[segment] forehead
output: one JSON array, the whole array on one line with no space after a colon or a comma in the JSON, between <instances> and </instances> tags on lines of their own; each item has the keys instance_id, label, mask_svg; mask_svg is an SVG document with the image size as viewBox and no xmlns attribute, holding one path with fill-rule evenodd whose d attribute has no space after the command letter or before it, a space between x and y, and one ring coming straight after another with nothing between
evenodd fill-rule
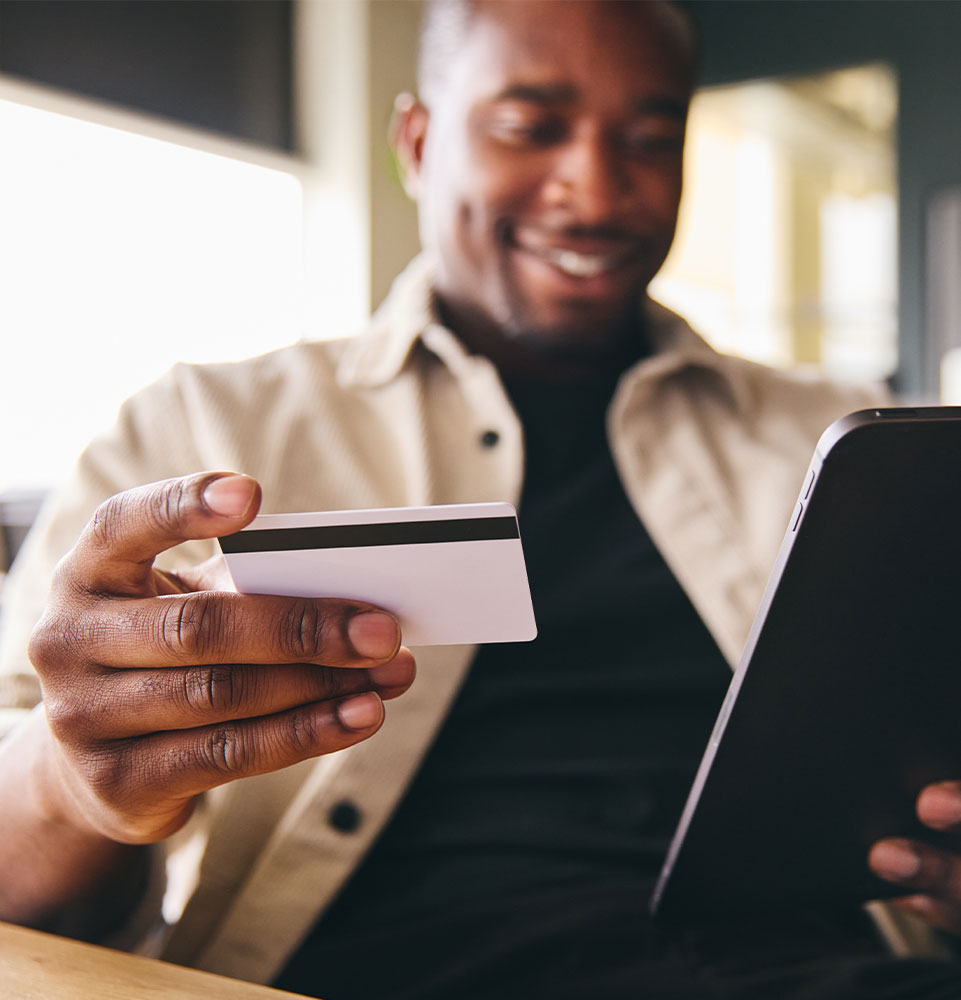
<instances>
[{"instance_id":1,"label":"forehead","mask_svg":"<svg viewBox=\"0 0 961 1000\"><path fill-rule=\"evenodd\" d=\"M617 0L477 0L470 27L452 74L450 95L456 92L475 100L496 97L502 90L517 84L548 84L567 88L578 99L630 104L655 95L686 101L692 84L692 40L682 14L667 4L626 2Z\"/></svg>"}]
</instances>

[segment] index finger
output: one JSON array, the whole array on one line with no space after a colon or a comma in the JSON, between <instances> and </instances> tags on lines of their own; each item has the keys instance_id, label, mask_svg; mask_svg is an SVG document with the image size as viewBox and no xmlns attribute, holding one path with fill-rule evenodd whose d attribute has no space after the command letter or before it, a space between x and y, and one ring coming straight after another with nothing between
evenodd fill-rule
<instances>
[{"instance_id":1,"label":"index finger","mask_svg":"<svg viewBox=\"0 0 961 1000\"><path fill-rule=\"evenodd\" d=\"M218 472L210 472L179 478L169 479L122 492L102 503L82 533L77 544L62 565L61 571L84 590L133 596L144 594L154 558L160 553L187 540L211 538L236 532L250 522L258 511L261 499L260 485L249 476Z\"/></svg>"}]
</instances>

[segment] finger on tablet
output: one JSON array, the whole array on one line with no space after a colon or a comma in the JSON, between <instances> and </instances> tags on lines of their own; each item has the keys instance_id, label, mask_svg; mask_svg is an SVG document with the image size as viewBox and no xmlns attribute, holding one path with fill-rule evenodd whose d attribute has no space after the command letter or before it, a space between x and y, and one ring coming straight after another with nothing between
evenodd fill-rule
<instances>
[{"instance_id":1,"label":"finger on tablet","mask_svg":"<svg viewBox=\"0 0 961 1000\"><path fill-rule=\"evenodd\" d=\"M918 798L917 807L918 816L924 824L939 830L961 832L961 781L945 781L932 784L923 789Z\"/></svg>"}]
</instances>

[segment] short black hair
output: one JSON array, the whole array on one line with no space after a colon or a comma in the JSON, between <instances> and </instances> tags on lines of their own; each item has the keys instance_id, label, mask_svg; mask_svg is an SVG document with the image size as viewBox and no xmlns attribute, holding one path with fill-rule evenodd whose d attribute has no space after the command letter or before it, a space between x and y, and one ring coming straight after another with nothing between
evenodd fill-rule
<instances>
[{"instance_id":1,"label":"short black hair","mask_svg":"<svg viewBox=\"0 0 961 1000\"><path fill-rule=\"evenodd\" d=\"M421 21L417 69L417 82L420 98L429 104L438 87L442 86L448 72L467 36L473 15L476 0L425 0ZM700 33L693 13L686 0L656 0L668 3L682 13L689 27L692 57L692 77L696 75L700 59ZM621 0L621 2L641 5L655 0ZM543 2L565 2L565 0L543 0ZM512 0L499 0L506 4Z\"/></svg>"}]
</instances>

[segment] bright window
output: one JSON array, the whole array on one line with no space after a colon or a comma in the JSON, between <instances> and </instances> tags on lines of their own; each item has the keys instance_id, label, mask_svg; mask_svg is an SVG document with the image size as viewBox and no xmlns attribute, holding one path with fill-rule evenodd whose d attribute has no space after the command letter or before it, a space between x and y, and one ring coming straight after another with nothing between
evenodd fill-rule
<instances>
[{"instance_id":1,"label":"bright window","mask_svg":"<svg viewBox=\"0 0 961 1000\"><path fill-rule=\"evenodd\" d=\"M805 78L761 81L704 90L692 102L685 169L685 192L677 238L663 270L651 286L653 295L685 316L718 348L776 366L813 365L838 378L884 378L897 368L897 246L894 135L897 113L897 84L892 71L883 65L868 65Z\"/></svg>"},{"instance_id":2,"label":"bright window","mask_svg":"<svg viewBox=\"0 0 961 1000\"><path fill-rule=\"evenodd\" d=\"M0 489L46 487L64 478L86 440L112 423L121 400L178 361L231 360L270 350L303 336L304 195L294 162L286 169L207 150L0 98L0 330L2 334Z\"/></svg>"}]
</instances>

